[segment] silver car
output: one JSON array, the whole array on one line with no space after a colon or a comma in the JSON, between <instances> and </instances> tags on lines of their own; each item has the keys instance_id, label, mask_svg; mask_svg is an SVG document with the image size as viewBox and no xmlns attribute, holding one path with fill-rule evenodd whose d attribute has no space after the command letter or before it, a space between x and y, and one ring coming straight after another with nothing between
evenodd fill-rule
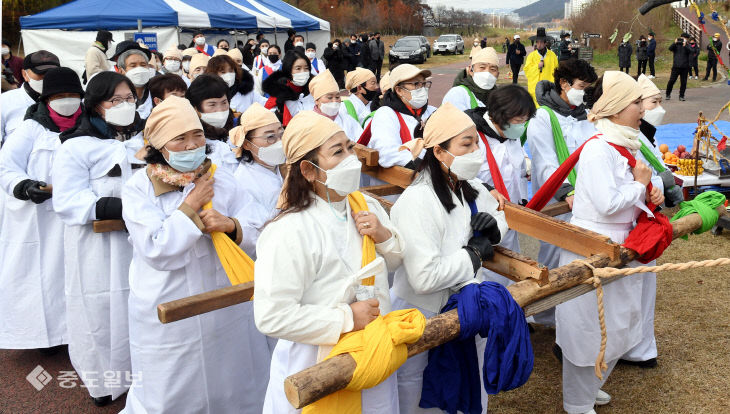
<instances>
[{"instance_id":1,"label":"silver car","mask_svg":"<svg viewBox=\"0 0 730 414\"><path fill-rule=\"evenodd\" d=\"M460 35L454 34L446 34L440 36L434 41L433 50L433 55L440 54L445 54L449 53L456 54L456 53L463 54L464 52L464 43L463 39Z\"/></svg>"}]
</instances>

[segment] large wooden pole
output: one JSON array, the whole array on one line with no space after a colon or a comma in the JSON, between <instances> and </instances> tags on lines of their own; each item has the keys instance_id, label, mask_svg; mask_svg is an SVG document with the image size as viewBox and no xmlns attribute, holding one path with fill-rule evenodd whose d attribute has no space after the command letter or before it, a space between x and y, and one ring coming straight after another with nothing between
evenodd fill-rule
<instances>
[{"instance_id":1,"label":"large wooden pole","mask_svg":"<svg viewBox=\"0 0 730 414\"><path fill-rule=\"evenodd\" d=\"M290 403L296 408L301 408L328 395L345 388L352 378L356 365L354 359L348 354L341 354L288 377L284 383L285 393ZM523 308L528 305L546 297L579 285L593 276L591 270L583 264L573 262L566 265L549 271L549 283L541 287L537 280L525 280L506 287L517 303ZM408 357L412 356L458 338L460 329L457 310L452 310L428 319L423 336L415 343L408 345ZM622 247L617 260L612 261L604 255L591 256L585 260L596 268L609 267L622 267L639 257L636 252ZM673 222L673 239L690 233L701 227L703 219L697 214L692 214ZM719 207L718 212L722 215L726 213L725 207Z\"/></svg>"}]
</instances>

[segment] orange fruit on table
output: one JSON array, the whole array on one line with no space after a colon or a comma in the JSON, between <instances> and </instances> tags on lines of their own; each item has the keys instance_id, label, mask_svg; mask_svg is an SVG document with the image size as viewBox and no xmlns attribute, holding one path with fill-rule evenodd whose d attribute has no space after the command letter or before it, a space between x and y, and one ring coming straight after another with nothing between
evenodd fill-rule
<instances>
[{"instance_id":1,"label":"orange fruit on table","mask_svg":"<svg viewBox=\"0 0 730 414\"><path fill-rule=\"evenodd\" d=\"M667 144L661 144L659 147L660 152L665 153L669 152L669 148Z\"/></svg>"}]
</instances>

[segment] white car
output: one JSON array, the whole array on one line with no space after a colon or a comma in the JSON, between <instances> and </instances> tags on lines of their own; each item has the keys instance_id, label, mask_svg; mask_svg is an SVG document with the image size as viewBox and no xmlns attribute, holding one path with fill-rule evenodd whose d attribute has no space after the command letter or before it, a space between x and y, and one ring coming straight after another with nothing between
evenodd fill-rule
<instances>
[{"instance_id":1,"label":"white car","mask_svg":"<svg viewBox=\"0 0 730 414\"><path fill-rule=\"evenodd\" d=\"M458 53L463 54L464 52L464 43L463 39L460 35L454 34L447 34L439 36L434 42L433 47L433 54L435 55L440 53L443 54L450 53L454 54Z\"/></svg>"}]
</instances>

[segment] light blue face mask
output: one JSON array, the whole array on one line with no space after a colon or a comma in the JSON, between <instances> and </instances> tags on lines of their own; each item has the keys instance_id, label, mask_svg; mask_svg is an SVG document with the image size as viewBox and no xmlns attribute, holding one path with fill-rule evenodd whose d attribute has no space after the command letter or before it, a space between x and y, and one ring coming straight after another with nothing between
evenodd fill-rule
<instances>
[{"instance_id":1,"label":"light blue face mask","mask_svg":"<svg viewBox=\"0 0 730 414\"><path fill-rule=\"evenodd\" d=\"M524 132L526 127L526 123L513 124L509 123L507 127L502 130L503 133L506 138L516 140L520 139Z\"/></svg>"},{"instance_id":2,"label":"light blue face mask","mask_svg":"<svg viewBox=\"0 0 730 414\"><path fill-rule=\"evenodd\" d=\"M204 145L193 150L181 151L177 152L168 150L169 156L166 160L171 167L180 172L189 172L194 170L200 166L204 161L206 157L206 146Z\"/></svg>"}]
</instances>

